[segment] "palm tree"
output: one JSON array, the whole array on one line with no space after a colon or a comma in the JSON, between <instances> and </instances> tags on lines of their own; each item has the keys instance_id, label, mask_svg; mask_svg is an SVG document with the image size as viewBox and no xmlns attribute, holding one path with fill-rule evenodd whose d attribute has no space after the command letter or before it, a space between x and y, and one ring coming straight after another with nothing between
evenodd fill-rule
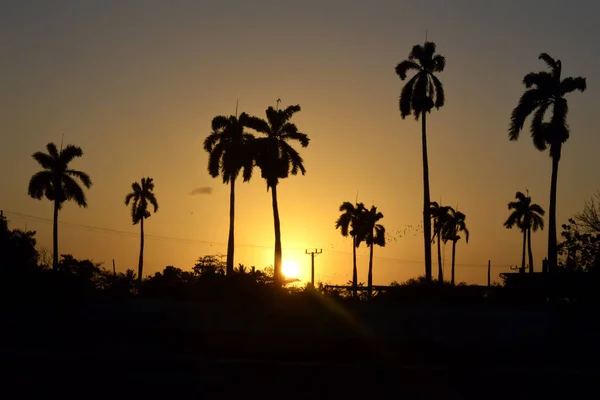
<instances>
[{"instance_id":1,"label":"palm tree","mask_svg":"<svg viewBox=\"0 0 600 400\"><path fill-rule=\"evenodd\" d=\"M455 255L456 243L461 239L460 232L464 232L466 243L468 243L469 237L469 233L465 222L466 218L465 214L450 207L448 213L447 222L444 226L444 229L442 235L444 242L452 241L452 255L451 278L451 285L455 286Z\"/></svg>"},{"instance_id":2,"label":"palm tree","mask_svg":"<svg viewBox=\"0 0 600 400\"><path fill-rule=\"evenodd\" d=\"M523 234L522 263L521 271L525 272L525 255L527 243L528 243L529 261L529 272L533 274L533 257L531 249L531 230L536 231L539 229L543 229L544 225L543 217L546 212L537 204L532 204L531 197L525 195L521 192L517 192L515 196L518 201L508 202L508 210L512 211L508 218L503 224L507 229L511 229L516 226L520 229Z\"/></svg>"},{"instance_id":3,"label":"palm tree","mask_svg":"<svg viewBox=\"0 0 600 400\"><path fill-rule=\"evenodd\" d=\"M360 223L360 219L366 211L366 209L363 203L358 203L355 205L350 202L343 202L339 209L342 213L336 222L335 229L341 229L341 234L346 238L349 234L352 238L353 256L353 273L352 277L353 295L356 296L357 292L358 280L357 273L356 250L360 244L358 240L357 231Z\"/></svg>"},{"instance_id":4,"label":"palm tree","mask_svg":"<svg viewBox=\"0 0 600 400\"><path fill-rule=\"evenodd\" d=\"M48 153L36 152L32 156L43 169L33 175L29 182L28 193L32 198L37 199L45 198L54 202L53 229L53 269L57 269L59 263L58 238L58 214L64 202L72 199L81 207L88 207L83 189L76 180L79 180L87 190L92 186L91 178L84 172L69 168L69 163L75 159L83 156L82 148L72 145L68 145L59 151L54 143L48 143L46 147Z\"/></svg>"},{"instance_id":5,"label":"palm tree","mask_svg":"<svg viewBox=\"0 0 600 400\"><path fill-rule=\"evenodd\" d=\"M128 194L125 199L125 205L127 206L131 203L131 214L133 225L140 223L140 230L141 234L140 239L140 250L138 268L138 282L141 283L143 274L143 262L144 240L144 220L151 216L148 205L152 205L154 209L154 213L156 213L158 209L158 205L157 200L153 192L154 188L153 178L142 178L141 183L135 182L132 185L132 192Z\"/></svg>"},{"instance_id":6,"label":"palm tree","mask_svg":"<svg viewBox=\"0 0 600 400\"><path fill-rule=\"evenodd\" d=\"M274 277L277 282L283 282L283 277L281 271L281 265L282 255L280 222L277 198L277 186L280 180L288 177L290 173L296 176L300 171L303 176L306 172L301 155L287 142L294 140L298 141L304 149L309 143L309 138L306 134L299 132L297 126L289 121L293 115L301 110L300 105L294 105L281 110L270 107L266 110L267 121L257 117L248 117L244 124L265 136L255 139L254 151L256 164L261 170L262 178L266 180L267 190L271 189L274 220L275 240L274 269Z\"/></svg>"},{"instance_id":7,"label":"palm tree","mask_svg":"<svg viewBox=\"0 0 600 400\"><path fill-rule=\"evenodd\" d=\"M438 267L438 280L441 284L444 281L443 274L441 250L442 232L446 223L448 222L448 218L451 207L447 206L442 206L436 202L431 202L430 208L430 212L433 223L433 234L432 241L437 239Z\"/></svg>"},{"instance_id":8,"label":"palm tree","mask_svg":"<svg viewBox=\"0 0 600 400\"><path fill-rule=\"evenodd\" d=\"M359 226L357 233L357 239L358 243L365 241L366 245L369 246L370 252L368 276L368 293L369 297L372 297L372 283L373 261L373 253L374 245L385 246L385 227L377 222L383 218L383 213L377 211L377 207L373 206L367 211L363 212L358 220Z\"/></svg>"},{"instance_id":9,"label":"palm tree","mask_svg":"<svg viewBox=\"0 0 600 400\"><path fill-rule=\"evenodd\" d=\"M586 79L581 77L574 78L570 77L561 79L562 65L561 60L556 60L543 52L539 57L550 68L550 72L544 71L526 74L523 80L526 90L521 97L518 104L512 112L509 133L509 140L517 140L527 118L532 115L530 130L534 145L538 150L543 151L549 147L552 160L552 169L550 195L549 229L548 236L548 265L551 272L557 268L556 208L556 199L558 168L562 146L569 137L569 128L567 122L568 105L565 95L578 90L582 92L586 90ZM550 108L552 109L549 121L544 121L546 113Z\"/></svg>"},{"instance_id":10,"label":"palm tree","mask_svg":"<svg viewBox=\"0 0 600 400\"><path fill-rule=\"evenodd\" d=\"M208 172L214 178L221 175L224 184L230 184L230 196L229 229L226 270L227 275L233 274L234 264L234 232L235 210L235 182L239 174L243 169L243 181L247 182L251 179L253 168L253 160L251 147L253 136L245 132L243 123L248 116L243 112L239 119L235 116L215 116L212 121L212 133L204 140L204 150L209 153Z\"/></svg>"},{"instance_id":11,"label":"palm tree","mask_svg":"<svg viewBox=\"0 0 600 400\"><path fill-rule=\"evenodd\" d=\"M430 205L429 170L428 163L426 127L426 115L434 106L438 109L445 104L445 96L443 86L435 74L443 71L447 62L442 55L435 54L436 46L434 42L425 42L424 46L416 45L412 48L407 60L403 61L396 66L395 71L403 82L407 77L407 72L414 70L415 74L403 87L399 100L399 108L403 119L412 114L417 121L421 117L422 127L422 148L424 193L423 214L425 257L425 274L427 282L432 282L431 242Z\"/></svg>"}]
</instances>

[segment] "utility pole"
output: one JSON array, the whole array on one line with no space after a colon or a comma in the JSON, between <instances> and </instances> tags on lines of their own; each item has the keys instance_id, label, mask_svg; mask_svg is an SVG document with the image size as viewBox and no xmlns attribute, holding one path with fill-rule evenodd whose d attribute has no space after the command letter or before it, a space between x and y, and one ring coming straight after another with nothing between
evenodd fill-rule
<instances>
[{"instance_id":1,"label":"utility pole","mask_svg":"<svg viewBox=\"0 0 600 400\"><path fill-rule=\"evenodd\" d=\"M113 273L114 276L116 276L116 270L115 263L115 259L112 259Z\"/></svg>"},{"instance_id":2,"label":"utility pole","mask_svg":"<svg viewBox=\"0 0 600 400\"><path fill-rule=\"evenodd\" d=\"M487 277L487 285L489 289L491 286L491 262L492 261L488 260Z\"/></svg>"},{"instance_id":3,"label":"utility pole","mask_svg":"<svg viewBox=\"0 0 600 400\"><path fill-rule=\"evenodd\" d=\"M313 289L314 287L314 261L315 255L321 254L322 253L322 249L314 249L313 251L309 251L308 249L305 251L307 255L311 254L311 285Z\"/></svg>"}]
</instances>

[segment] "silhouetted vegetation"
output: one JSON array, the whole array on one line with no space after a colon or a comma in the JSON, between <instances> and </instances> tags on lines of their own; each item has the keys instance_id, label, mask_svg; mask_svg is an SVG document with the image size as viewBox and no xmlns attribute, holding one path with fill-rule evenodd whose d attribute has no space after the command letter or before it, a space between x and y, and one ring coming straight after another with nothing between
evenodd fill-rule
<instances>
[{"instance_id":1,"label":"silhouetted vegetation","mask_svg":"<svg viewBox=\"0 0 600 400\"><path fill-rule=\"evenodd\" d=\"M534 146L540 151L544 151L549 147L552 160L552 169L550 195L548 250L548 261L550 271L554 271L557 266L556 208L556 198L558 171L558 165L561 155L562 145L568 140L570 132L567 122L568 106L565 95L577 90L583 92L586 88L586 79L581 77L574 78L570 77L562 79L562 62L543 52L538 58L546 63L551 72L543 71L527 74L523 79L523 83L527 89L521 97L518 104L512 112L509 133L509 140L517 140L527 118L531 115L530 130ZM547 112L551 114L549 122L545 119Z\"/></svg>"},{"instance_id":2,"label":"silhouetted vegetation","mask_svg":"<svg viewBox=\"0 0 600 400\"><path fill-rule=\"evenodd\" d=\"M63 149L58 150L54 143L48 143L46 146L48 153L36 152L32 156L42 168L43 170L33 175L29 183L28 193L32 198L39 199L46 198L54 203L53 247L53 268L57 268L58 264L58 214L64 202L73 200L81 207L87 207L85 193L76 180L80 180L84 187L89 189L92 184L90 177L84 172L68 168L69 164L76 158L84 156L81 148L72 145L68 145Z\"/></svg>"},{"instance_id":3,"label":"silhouetted vegetation","mask_svg":"<svg viewBox=\"0 0 600 400\"><path fill-rule=\"evenodd\" d=\"M431 202L430 210L430 214L433 221L433 233L432 240L437 242L438 270L438 282L444 283L441 248L441 243L443 239L443 234L445 231L445 226L449 223L451 207L446 206L442 206L436 202Z\"/></svg>"},{"instance_id":4,"label":"silhouetted vegetation","mask_svg":"<svg viewBox=\"0 0 600 400\"><path fill-rule=\"evenodd\" d=\"M364 204L362 203L353 204L349 202L343 202L339 209L342 213L336 222L335 229L340 229L342 236L347 237L349 234L352 238L353 267L352 278L352 284L354 296L357 296L358 278L356 256L356 250L360 245L358 234L358 228L360 225L360 220L366 211Z\"/></svg>"},{"instance_id":5,"label":"silhouetted vegetation","mask_svg":"<svg viewBox=\"0 0 600 400\"><path fill-rule=\"evenodd\" d=\"M132 185L132 192L125 197L125 205L129 205L131 202L131 214L133 225L140 224L140 251L138 265L138 280L141 282L143 275L144 232L144 220L151 216L149 206L154 207L154 213L156 213L158 209L158 205L157 200L153 192L154 188L153 178L142 178L141 183L135 182Z\"/></svg>"},{"instance_id":6,"label":"silhouetted vegetation","mask_svg":"<svg viewBox=\"0 0 600 400\"><path fill-rule=\"evenodd\" d=\"M436 45L432 42L426 42L423 46L415 45L412 49L407 60L403 61L396 66L395 71L403 82L407 77L407 72L414 71L415 75L407 82L401 92L399 103L400 112L403 119L412 114L417 121L421 117L422 128L423 181L424 185L423 218L425 257L425 275L428 282L432 280L431 242L430 203L429 171L428 160L426 126L426 115L434 108L439 109L445 104L445 95L442 82L434 75L443 71L446 64L446 58L436 53Z\"/></svg>"},{"instance_id":7,"label":"silhouetted vegetation","mask_svg":"<svg viewBox=\"0 0 600 400\"><path fill-rule=\"evenodd\" d=\"M531 248L531 232L544 228L544 222L543 218L545 211L537 204L532 204L531 197L525 195L521 192L517 192L515 196L518 201L508 202L508 210L512 212L504 224L507 229L511 229L516 226L520 229L523 235L522 261L521 268L521 272L525 272L525 261L526 243L528 248L529 260L529 272L534 273L533 255Z\"/></svg>"}]
</instances>

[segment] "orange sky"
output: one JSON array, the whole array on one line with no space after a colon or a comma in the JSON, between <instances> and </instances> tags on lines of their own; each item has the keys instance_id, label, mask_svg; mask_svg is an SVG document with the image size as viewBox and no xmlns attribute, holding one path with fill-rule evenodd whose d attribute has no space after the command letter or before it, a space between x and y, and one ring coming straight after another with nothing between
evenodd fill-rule
<instances>
[{"instance_id":1,"label":"orange sky","mask_svg":"<svg viewBox=\"0 0 600 400\"><path fill-rule=\"evenodd\" d=\"M298 261L303 279L309 279L310 257L304 254L305 248L322 248L324 253L316 258L317 280L342 284L351 278L351 242L334 229L340 203L356 198L384 212L383 224L391 232L420 224L422 196L420 125L412 119L401 120L396 102L403 84L393 71L396 64L407 57L412 45L423 41L425 30L449 63L441 77L446 89L447 106L428 117L431 199L457 207L466 214L471 239L457 245L457 280L483 284L487 275L487 260L491 258L494 277L520 262L522 236L501 226L507 215L506 203L527 187L534 201L548 209L550 170L549 154L536 152L526 131L517 144L506 139L509 116L523 90L521 79L528 72L544 68L538 54L543 51L563 61L565 76L587 76L588 91L569 96L571 136L563 151L558 182L558 220L561 225L600 187L597 129L600 119L593 103L595 71L600 70L600 59L595 40L600 34L595 18L599 7L592 1L566 7L555 1L536 11L534 1L477 2L307 1L291 6L289 2L255 1L250 4L240 1L130 1L126 2L7 2L0 17L0 208L8 214L12 227L38 230L39 243L51 249L51 223L24 218L10 212L51 219L52 204L27 198L27 182L38 167L30 155L65 134L65 141L82 147L86 155L72 165L91 174L94 185L88 194L89 208L81 209L67 203L59 218L66 223L105 228L111 232L69 225L60 226L60 252L110 263L115 258L118 271L136 267L139 239L123 202L132 182L144 175L154 177L160 209L146 224L147 239L144 269L150 274L170 264L188 270L199 256L226 252L229 188L206 173L207 156L201 148L213 115L234 113L238 97L241 111L260 116L281 97L283 105L300 104L303 109L293 119L312 141L302 152L308 174L284 180L278 188L282 224L283 258ZM273 228L270 196L258 172L251 183L237 186L236 262L261 267L272 264ZM422 235L413 232L375 251L374 284L401 281L423 273ZM546 231L533 236L536 268L545 254ZM359 249L359 280L366 281L368 251ZM212 186L212 195L189 195L195 187ZM445 252L448 275L451 245Z\"/></svg>"}]
</instances>

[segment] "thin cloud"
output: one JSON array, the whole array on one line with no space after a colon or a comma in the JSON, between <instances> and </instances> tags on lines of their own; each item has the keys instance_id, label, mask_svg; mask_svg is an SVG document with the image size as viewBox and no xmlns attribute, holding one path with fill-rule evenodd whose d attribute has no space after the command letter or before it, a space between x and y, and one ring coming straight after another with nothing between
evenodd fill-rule
<instances>
[{"instance_id":1,"label":"thin cloud","mask_svg":"<svg viewBox=\"0 0 600 400\"><path fill-rule=\"evenodd\" d=\"M211 188L213 187L200 187L191 191L190 195L194 196L195 195L209 194L208 195L212 194L213 189Z\"/></svg>"}]
</instances>

